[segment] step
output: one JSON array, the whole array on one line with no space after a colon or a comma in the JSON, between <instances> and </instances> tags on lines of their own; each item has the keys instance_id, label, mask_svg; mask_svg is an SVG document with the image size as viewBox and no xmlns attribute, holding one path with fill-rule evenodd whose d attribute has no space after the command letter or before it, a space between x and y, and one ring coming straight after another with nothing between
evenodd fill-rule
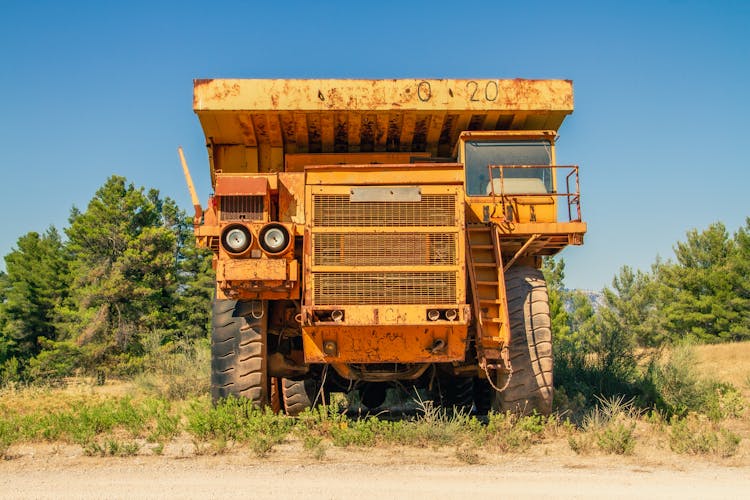
<instances>
[{"instance_id":1,"label":"step","mask_svg":"<svg viewBox=\"0 0 750 500\"><path fill-rule=\"evenodd\" d=\"M477 281L476 284L480 286L487 286L494 285L498 285L498 281Z\"/></svg>"},{"instance_id":2,"label":"step","mask_svg":"<svg viewBox=\"0 0 750 500\"><path fill-rule=\"evenodd\" d=\"M473 266L475 267L490 268L498 268L497 263L493 262L473 262Z\"/></svg>"},{"instance_id":3,"label":"step","mask_svg":"<svg viewBox=\"0 0 750 500\"><path fill-rule=\"evenodd\" d=\"M504 301L496 298L491 299L489 298L479 298L478 301L481 304L491 304L500 305L504 303Z\"/></svg>"},{"instance_id":4,"label":"step","mask_svg":"<svg viewBox=\"0 0 750 500\"><path fill-rule=\"evenodd\" d=\"M472 250L491 249L495 248L494 247L494 246L490 244L471 244L470 242L470 246Z\"/></svg>"}]
</instances>

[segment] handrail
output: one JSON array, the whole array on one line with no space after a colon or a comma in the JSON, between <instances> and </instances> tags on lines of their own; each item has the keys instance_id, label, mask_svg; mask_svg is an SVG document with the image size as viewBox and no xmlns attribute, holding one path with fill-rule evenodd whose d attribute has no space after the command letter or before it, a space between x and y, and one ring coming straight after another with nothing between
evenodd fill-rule
<instances>
[{"instance_id":1,"label":"handrail","mask_svg":"<svg viewBox=\"0 0 750 500\"><path fill-rule=\"evenodd\" d=\"M571 222L580 222L582 219L581 215L580 198L579 167L575 165L493 165L488 165L490 183L489 181L492 198L497 198L498 194L495 190L495 179L500 179L500 191L499 196L504 206L508 198L523 197L563 197L567 200L568 212L568 220ZM565 192L560 192L556 191L556 186L553 186L553 191L542 193L517 193L505 194L505 183L506 179L505 174L505 169L539 169L541 168L557 169L560 170L565 169L569 171L565 177ZM575 191L571 191L571 177L575 177ZM493 176L493 170L499 170L499 176ZM575 205L575 218L573 218L574 213L573 208Z\"/></svg>"}]
</instances>

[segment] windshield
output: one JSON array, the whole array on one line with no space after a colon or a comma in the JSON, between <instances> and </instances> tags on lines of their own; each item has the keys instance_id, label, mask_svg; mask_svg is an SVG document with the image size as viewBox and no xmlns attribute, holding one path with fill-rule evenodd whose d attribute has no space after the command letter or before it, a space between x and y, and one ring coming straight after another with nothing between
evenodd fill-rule
<instances>
[{"instance_id":1,"label":"windshield","mask_svg":"<svg viewBox=\"0 0 750 500\"><path fill-rule=\"evenodd\" d=\"M490 187L488 165L551 165L551 147L548 141L467 141L465 151L465 163L467 194L477 196L483 196L492 192ZM538 179L548 193L552 191L551 168L531 168L529 169L504 169L503 174L504 179ZM500 174L498 169L493 169L493 177L499 179ZM499 183L498 179L494 190L499 193Z\"/></svg>"}]
</instances>

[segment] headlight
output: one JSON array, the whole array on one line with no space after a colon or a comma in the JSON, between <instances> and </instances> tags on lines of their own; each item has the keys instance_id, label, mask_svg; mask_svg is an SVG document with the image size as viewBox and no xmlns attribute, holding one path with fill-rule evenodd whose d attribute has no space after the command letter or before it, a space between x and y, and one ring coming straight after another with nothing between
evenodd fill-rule
<instances>
[{"instance_id":1,"label":"headlight","mask_svg":"<svg viewBox=\"0 0 750 500\"><path fill-rule=\"evenodd\" d=\"M267 224L261 231L259 235L259 240L262 248L269 254L277 254L285 250L288 246L290 242L290 235L287 229L283 225L277 224Z\"/></svg>"},{"instance_id":2,"label":"headlight","mask_svg":"<svg viewBox=\"0 0 750 500\"><path fill-rule=\"evenodd\" d=\"M242 226L231 226L224 231L222 238L222 243L224 247L228 252L237 254L245 251L250 245L252 241L252 236L246 228Z\"/></svg>"}]
</instances>

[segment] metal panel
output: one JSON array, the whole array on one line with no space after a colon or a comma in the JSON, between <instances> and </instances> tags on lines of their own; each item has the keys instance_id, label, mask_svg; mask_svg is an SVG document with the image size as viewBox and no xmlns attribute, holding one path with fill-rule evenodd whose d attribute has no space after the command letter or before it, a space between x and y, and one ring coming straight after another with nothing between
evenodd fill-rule
<instances>
[{"instance_id":1,"label":"metal panel","mask_svg":"<svg viewBox=\"0 0 750 500\"><path fill-rule=\"evenodd\" d=\"M264 196L220 196L220 221L239 221L243 220L252 221L262 221L264 210Z\"/></svg>"},{"instance_id":2,"label":"metal panel","mask_svg":"<svg viewBox=\"0 0 750 500\"><path fill-rule=\"evenodd\" d=\"M449 304L457 302L456 283L456 272L338 272L332 273L320 272L313 275L313 299L315 305L382 304Z\"/></svg>"},{"instance_id":3,"label":"metal panel","mask_svg":"<svg viewBox=\"0 0 750 500\"><path fill-rule=\"evenodd\" d=\"M421 191L419 187L413 186L407 186L405 187L355 187L351 189L350 202L421 202Z\"/></svg>"},{"instance_id":4,"label":"metal panel","mask_svg":"<svg viewBox=\"0 0 750 500\"><path fill-rule=\"evenodd\" d=\"M312 225L321 227L344 226L452 226L456 224L455 195L422 195L422 201L417 203L413 202L351 202L348 195L314 194L313 198Z\"/></svg>"},{"instance_id":5,"label":"metal panel","mask_svg":"<svg viewBox=\"0 0 750 500\"><path fill-rule=\"evenodd\" d=\"M370 266L374 265L387 266L409 265L413 266L426 265L457 265L457 233L417 233L413 232L397 233L352 233L339 232L335 233L313 233L313 266Z\"/></svg>"},{"instance_id":6,"label":"metal panel","mask_svg":"<svg viewBox=\"0 0 750 500\"><path fill-rule=\"evenodd\" d=\"M271 145L284 153L359 152L429 152L433 155L451 156L459 133L466 130L520 129L541 128L556 130L573 108L572 82L565 80L413 80L231 80L195 80L194 85L194 108L200 119L205 135L217 150L236 145L248 146ZM261 154L259 171L275 171L278 167L278 157ZM217 155L213 169L235 171L223 165L223 156Z\"/></svg>"}]
</instances>

